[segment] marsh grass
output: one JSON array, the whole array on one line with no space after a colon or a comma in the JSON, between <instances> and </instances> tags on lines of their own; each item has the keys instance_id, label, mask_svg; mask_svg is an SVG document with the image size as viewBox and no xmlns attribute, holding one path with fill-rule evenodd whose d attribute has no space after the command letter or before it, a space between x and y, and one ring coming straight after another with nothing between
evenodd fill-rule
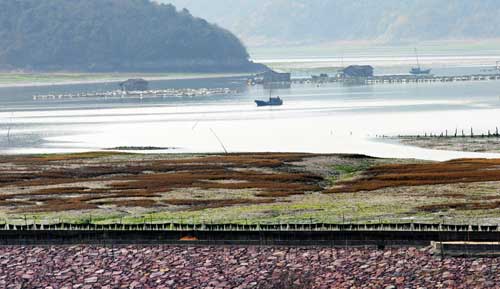
<instances>
[{"instance_id":1,"label":"marsh grass","mask_svg":"<svg viewBox=\"0 0 500 289\"><path fill-rule=\"evenodd\" d=\"M415 186L460 183L500 181L500 160L474 159L462 159L439 163L404 164L386 165L379 165L368 169L358 178L351 180L338 182L337 186L327 191L329 193L356 192L363 191L372 191L392 187Z\"/></svg>"},{"instance_id":2,"label":"marsh grass","mask_svg":"<svg viewBox=\"0 0 500 289\"><path fill-rule=\"evenodd\" d=\"M459 210L491 210L500 208L500 201L496 201L494 202L470 202L452 203L454 202L446 203L434 204L419 206L417 209L421 211L432 212L437 212L444 211L452 209Z\"/></svg>"},{"instance_id":3,"label":"marsh grass","mask_svg":"<svg viewBox=\"0 0 500 289\"><path fill-rule=\"evenodd\" d=\"M149 214L156 220L169 220L177 218L191 218L200 222L210 220L244 222L298 222L314 220L321 222L368 222L385 220L404 220L408 218L433 219L438 211L451 216L465 218L479 215L489 217L498 210L500 179L500 160L459 160L441 163L419 163L388 160L378 160L357 156L349 157L296 154L257 154L199 155L82 155L69 157L9 156L0 161L0 213L7 218L32 214L50 219L59 216L78 221L90 214L104 222L114 218L124 218L126 222L140 222L144 214ZM335 174L343 176L332 187L327 178Z\"/></svg>"},{"instance_id":4,"label":"marsh grass","mask_svg":"<svg viewBox=\"0 0 500 289\"><path fill-rule=\"evenodd\" d=\"M287 162L295 162L311 155L305 154L242 154L197 156L190 158L155 160L138 163L114 159L111 164L107 158L117 154L108 152L13 158L8 161L29 167L30 172L21 171L0 175L0 187L25 187L52 186L52 188L33 189L26 192L18 192L14 194L6 194L0 197L5 206L16 203L11 199L21 198L26 201L24 206L18 208L15 212L53 212L96 209L105 204L120 207L138 207L175 206L186 207L191 210L196 210L237 205L263 204L275 202L277 198L283 198L311 191L322 191L322 187L317 184L323 179L313 174L280 170L288 166ZM252 198L241 198L227 197L223 199L181 199L169 197L169 193L176 189L193 189L204 191L223 190L241 191L246 190L256 191ZM71 183L83 183L97 181L106 182L106 187L93 189L81 186L71 186ZM272 170L264 173L262 169ZM98 159L103 159L99 164Z\"/></svg>"},{"instance_id":5,"label":"marsh grass","mask_svg":"<svg viewBox=\"0 0 500 289\"><path fill-rule=\"evenodd\" d=\"M276 201L273 199L229 199L213 200L185 199L172 199L170 200L163 200L162 202L170 205L181 206L186 206L193 210L199 210L211 208L217 208L238 205L242 205L265 204L273 203Z\"/></svg>"}]
</instances>

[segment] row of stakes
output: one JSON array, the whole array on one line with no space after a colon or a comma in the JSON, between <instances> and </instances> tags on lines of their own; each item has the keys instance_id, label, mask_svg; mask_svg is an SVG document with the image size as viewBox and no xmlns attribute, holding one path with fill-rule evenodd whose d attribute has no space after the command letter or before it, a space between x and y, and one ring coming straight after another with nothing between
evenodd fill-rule
<instances>
[{"instance_id":1,"label":"row of stakes","mask_svg":"<svg viewBox=\"0 0 500 289\"><path fill-rule=\"evenodd\" d=\"M470 130L467 134L463 128L460 133L458 129L455 129L453 133L449 133L446 129L445 132L437 133L425 133L422 135L419 134L415 135L398 135L397 138L418 138L422 137L427 138L463 138L468 137L473 138L478 137L483 138L487 137L488 138L496 138L500 137L500 133L498 127L496 127L495 131L488 130L486 134L485 133L477 134L474 133L474 130L471 126ZM383 135L377 135L376 138L386 138L389 136Z\"/></svg>"}]
</instances>

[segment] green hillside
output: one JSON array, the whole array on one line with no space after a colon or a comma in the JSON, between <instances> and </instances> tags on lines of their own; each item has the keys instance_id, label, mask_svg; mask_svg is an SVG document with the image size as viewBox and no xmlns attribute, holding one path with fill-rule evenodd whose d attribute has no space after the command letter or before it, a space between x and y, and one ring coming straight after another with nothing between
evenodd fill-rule
<instances>
[{"instance_id":1,"label":"green hillside","mask_svg":"<svg viewBox=\"0 0 500 289\"><path fill-rule=\"evenodd\" d=\"M0 0L0 70L18 70L51 71L55 70L76 71L243 71L254 70L261 67L249 62L247 50L237 37L227 30L199 18L194 17L186 10L177 10L173 5L161 4L147 0L52 0L48 1L30 0Z\"/></svg>"}]
</instances>

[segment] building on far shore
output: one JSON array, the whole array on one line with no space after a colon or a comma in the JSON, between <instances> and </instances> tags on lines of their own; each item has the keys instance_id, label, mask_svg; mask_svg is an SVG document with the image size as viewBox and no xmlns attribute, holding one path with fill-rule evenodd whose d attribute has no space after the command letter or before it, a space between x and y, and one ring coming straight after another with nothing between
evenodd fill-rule
<instances>
[{"instance_id":1,"label":"building on far shore","mask_svg":"<svg viewBox=\"0 0 500 289\"><path fill-rule=\"evenodd\" d=\"M318 75L312 75L311 78L313 82L317 83L328 82L329 80L329 75L325 73L321 73L318 77Z\"/></svg>"},{"instance_id":2,"label":"building on far shore","mask_svg":"<svg viewBox=\"0 0 500 289\"><path fill-rule=\"evenodd\" d=\"M263 81L264 83L283 82L291 82L291 73L281 73L270 70L271 71L264 72L263 75Z\"/></svg>"},{"instance_id":3,"label":"building on far shore","mask_svg":"<svg viewBox=\"0 0 500 289\"><path fill-rule=\"evenodd\" d=\"M142 79L127 79L129 80L119 83L119 85L122 91L145 91L149 89L149 84L146 80Z\"/></svg>"},{"instance_id":4,"label":"building on far shore","mask_svg":"<svg viewBox=\"0 0 500 289\"><path fill-rule=\"evenodd\" d=\"M268 71L255 75L250 81L255 84L265 84L263 85L274 83L291 83L291 73L282 73L271 70L268 70Z\"/></svg>"},{"instance_id":5,"label":"building on far shore","mask_svg":"<svg viewBox=\"0 0 500 289\"><path fill-rule=\"evenodd\" d=\"M343 69L341 73L345 78L364 78L373 77L373 74L374 70L372 66L368 65L352 65Z\"/></svg>"}]
</instances>

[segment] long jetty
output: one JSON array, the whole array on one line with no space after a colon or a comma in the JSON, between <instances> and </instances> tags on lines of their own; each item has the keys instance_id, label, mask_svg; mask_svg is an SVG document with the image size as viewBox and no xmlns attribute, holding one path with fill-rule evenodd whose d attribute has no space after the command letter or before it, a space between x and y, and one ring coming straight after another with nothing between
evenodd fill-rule
<instances>
[{"instance_id":1,"label":"long jetty","mask_svg":"<svg viewBox=\"0 0 500 289\"><path fill-rule=\"evenodd\" d=\"M392 84L397 83L401 84L412 83L427 83L450 82L480 81L493 81L500 80L500 74L475 74L471 75L444 76L428 75L380 75L369 77L343 77L339 76L327 77L313 77L293 78L292 83L333 83L337 82L349 84Z\"/></svg>"},{"instance_id":2,"label":"long jetty","mask_svg":"<svg viewBox=\"0 0 500 289\"><path fill-rule=\"evenodd\" d=\"M374 246L378 247L393 246L429 246L432 241L443 242L459 241L486 242L498 242L500 238L500 225L434 224L410 223L384 224L340 224L318 223L288 224L201 224L167 223L119 224L84 224L58 223L56 224L30 224L20 225L4 224L0 225L0 245L41 245L80 244L177 244L200 245L289 245L312 246Z\"/></svg>"}]
</instances>

